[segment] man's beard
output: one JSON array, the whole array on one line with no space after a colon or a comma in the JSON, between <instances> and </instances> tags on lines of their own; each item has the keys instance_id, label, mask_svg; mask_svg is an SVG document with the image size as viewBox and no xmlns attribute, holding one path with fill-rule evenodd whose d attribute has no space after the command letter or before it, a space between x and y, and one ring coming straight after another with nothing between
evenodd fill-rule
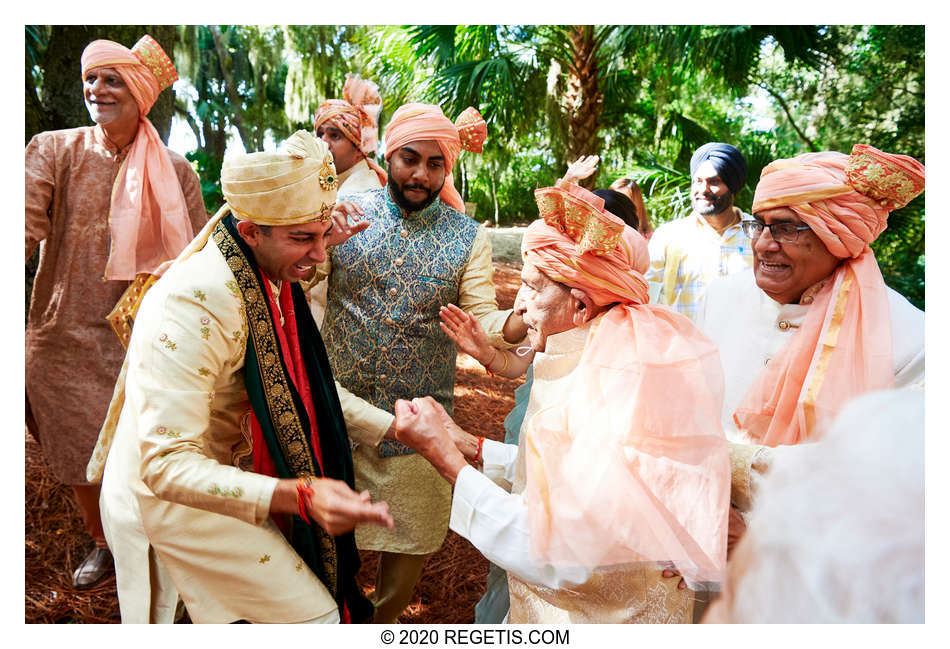
<instances>
[{"instance_id":1,"label":"man's beard","mask_svg":"<svg viewBox=\"0 0 950 649\"><path fill-rule=\"evenodd\" d=\"M703 216L707 216L719 214L733 206L733 194L730 192L723 195L718 198L702 197L711 202L711 206L707 207L699 208L696 199L691 199L691 203L694 211Z\"/></svg>"},{"instance_id":2,"label":"man's beard","mask_svg":"<svg viewBox=\"0 0 950 649\"><path fill-rule=\"evenodd\" d=\"M408 212L414 212L422 210L432 204L439 195L442 187L430 192L427 198L420 201L411 201L406 197L401 189L397 185L391 174L388 180L388 186L390 194L394 201L403 209ZM403 186L405 187L425 190L425 188L409 183Z\"/></svg>"}]
</instances>

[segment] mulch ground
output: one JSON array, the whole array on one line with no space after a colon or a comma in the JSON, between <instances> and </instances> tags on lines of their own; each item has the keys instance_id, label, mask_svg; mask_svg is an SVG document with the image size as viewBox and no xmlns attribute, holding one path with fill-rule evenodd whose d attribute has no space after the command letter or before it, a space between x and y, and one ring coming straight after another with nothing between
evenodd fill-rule
<instances>
[{"instance_id":1,"label":"mulch ground","mask_svg":"<svg viewBox=\"0 0 950 649\"><path fill-rule=\"evenodd\" d=\"M25 445L25 623L116 623L120 622L114 575L90 590L78 591L71 587L71 571L92 547L86 535L70 489L56 482L44 461L38 445L27 432ZM398 621L405 623L471 623L474 619L474 608L484 591L488 562L465 540L449 530L444 546L428 559L411 603ZM477 362L463 354L458 357L455 392L455 419L460 426L472 433L500 441L504 438L503 419L514 405L513 391L522 381L488 376ZM520 265L496 262L494 277L500 308L511 308L518 288ZM358 578L365 591L371 590L375 579L376 559L374 553L361 553L364 562Z\"/></svg>"}]
</instances>

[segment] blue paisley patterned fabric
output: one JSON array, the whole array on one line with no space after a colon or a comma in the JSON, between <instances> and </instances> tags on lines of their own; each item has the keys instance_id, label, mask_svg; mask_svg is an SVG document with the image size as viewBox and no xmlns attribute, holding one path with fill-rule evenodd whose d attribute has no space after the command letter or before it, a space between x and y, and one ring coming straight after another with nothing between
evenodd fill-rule
<instances>
[{"instance_id":1,"label":"blue paisley patterned fabric","mask_svg":"<svg viewBox=\"0 0 950 649\"><path fill-rule=\"evenodd\" d=\"M452 415L456 346L440 329L439 308L458 301L458 285L470 256L478 223L438 200L420 212L406 213L392 200L386 187L349 197L363 208L371 227L332 250L326 317L322 331L335 378L353 394L391 413L395 400L431 395ZM391 457L415 452L394 440L384 439L378 446L379 457Z\"/></svg>"}]
</instances>

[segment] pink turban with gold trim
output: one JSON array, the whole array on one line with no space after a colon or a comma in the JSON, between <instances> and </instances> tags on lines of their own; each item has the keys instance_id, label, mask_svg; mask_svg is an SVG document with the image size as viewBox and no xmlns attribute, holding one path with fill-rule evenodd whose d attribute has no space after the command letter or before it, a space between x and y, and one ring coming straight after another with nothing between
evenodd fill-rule
<instances>
[{"instance_id":1,"label":"pink turban with gold trim","mask_svg":"<svg viewBox=\"0 0 950 649\"><path fill-rule=\"evenodd\" d=\"M598 305L616 304L593 322L566 401L541 410L529 421L524 435L526 482L524 494L534 554L548 563L592 568L621 566L642 562L671 562L695 588L715 588L724 573L728 508L731 480L726 440L719 424L723 394L723 374L716 346L687 318L664 306L648 304L648 287L642 275L650 263L643 236L603 209L603 200L577 185L560 183L555 187L536 190L541 217L526 230L522 246L524 259L558 282L586 291ZM670 394L689 407L670 406Z\"/></svg>"},{"instance_id":2,"label":"pink turban with gold trim","mask_svg":"<svg viewBox=\"0 0 950 649\"><path fill-rule=\"evenodd\" d=\"M617 302L628 304L642 304L648 301L649 290L644 274L649 266L649 256L645 239L616 216L604 210L604 199L575 184L558 181L556 186L536 190L535 195L541 218L530 225L522 240L522 254L525 260L536 266L553 280L588 292L595 303L601 306Z\"/></svg>"},{"instance_id":3,"label":"pink turban with gold trim","mask_svg":"<svg viewBox=\"0 0 950 649\"><path fill-rule=\"evenodd\" d=\"M762 371L733 415L738 427L756 443L774 446L805 442L850 399L865 392L893 387L892 333L887 288L869 244L886 228L889 211L905 205L924 190L924 166L909 156L886 153L868 145L856 144L850 156L836 152L811 153L772 162L764 169L754 197L753 213L784 206L792 210L810 227L833 255L844 261L815 295L804 322L782 350Z\"/></svg>"},{"instance_id":4,"label":"pink turban with gold trim","mask_svg":"<svg viewBox=\"0 0 950 649\"><path fill-rule=\"evenodd\" d=\"M175 259L193 236L185 199L172 162L156 130L146 116L161 91L171 85L178 77L173 64L157 42L146 34L131 50L115 42L104 40L93 41L84 49L81 59L83 80L89 70L101 67L113 67L129 88L139 108L139 123L135 138L116 178L112 191L109 219L111 246L105 273L105 279L130 280L140 273L151 273L164 262Z\"/></svg>"},{"instance_id":5,"label":"pink turban with gold trim","mask_svg":"<svg viewBox=\"0 0 950 649\"><path fill-rule=\"evenodd\" d=\"M825 244L829 251L838 258L857 257L886 228L889 211L902 207L924 190L924 166L909 156L884 153L868 145L856 144L850 156L837 152L825 152L801 154L793 158L774 161L764 168L755 191L752 212L779 207L787 207L795 211Z\"/></svg>"},{"instance_id":6,"label":"pink turban with gold trim","mask_svg":"<svg viewBox=\"0 0 950 649\"><path fill-rule=\"evenodd\" d=\"M408 103L397 109L387 127L386 136L386 159L388 160L396 150L414 141L433 140L437 142L445 159L447 173L440 197L443 202L464 213L464 203L455 187L451 171L462 149L478 153L482 152L482 146L487 137L487 125L475 108L469 106L459 117L454 124L444 114L440 106L420 103Z\"/></svg>"}]
</instances>

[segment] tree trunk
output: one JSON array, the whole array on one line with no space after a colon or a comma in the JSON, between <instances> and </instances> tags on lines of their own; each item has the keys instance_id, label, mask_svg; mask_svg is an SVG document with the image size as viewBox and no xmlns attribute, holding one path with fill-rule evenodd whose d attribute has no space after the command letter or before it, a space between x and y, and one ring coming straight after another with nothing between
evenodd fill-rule
<instances>
[{"instance_id":1,"label":"tree trunk","mask_svg":"<svg viewBox=\"0 0 950 649\"><path fill-rule=\"evenodd\" d=\"M203 148L203 140L201 128L192 116L184 106L176 104L175 109L176 114L186 122L193 133L196 141L196 147L199 149Z\"/></svg>"},{"instance_id":2,"label":"tree trunk","mask_svg":"<svg viewBox=\"0 0 950 649\"><path fill-rule=\"evenodd\" d=\"M599 68L594 27L589 25L577 25L570 28L569 36L571 60L564 63L568 71L567 86L564 103L568 127L567 156L568 164L581 156L599 153L600 147L599 129L603 110L603 95L600 89ZM589 189L595 186L598 172L580 183Z\"/></svg>"},{"instance_id":3,"label":"tree trunk","mask_svg":"<svg viewBox=\"0 0 950 649\"><path fill-rule=\"evenodd\" d=\"M213 25L208 27L212 34L226 89L233 113L231 120L233 125L237 128L246 152L250 153L255 150L253 139L245 127L244 120L243 101L238 91L236 82L233 76L233 62L229 52L224 44L220 28Z\"/></svg>"},{"instance_id":4,"label":"tree trunk","mask_svg":"<svg viewBox=\"0 0 950 649\"><path fill-rule=\"evenodd\" d=\"M490 184L494 213L494 225L497 229L499 225L499 207L496 189L496 166L492 163L489 167L490 173Z\"/></svg>"},{"instance_id":5,"label":"tree trunk","mask_svg":"<svg viewBox=\"0 0 950 649\"><path fill-rule=\"evenodd\" d=\"M26 64L25 81L25 144L29 142L33 135L51 129L51 116L41 102L36 88L33 82L33 77L31 67L28 60Z\"/></svg>"}]
</instances>

